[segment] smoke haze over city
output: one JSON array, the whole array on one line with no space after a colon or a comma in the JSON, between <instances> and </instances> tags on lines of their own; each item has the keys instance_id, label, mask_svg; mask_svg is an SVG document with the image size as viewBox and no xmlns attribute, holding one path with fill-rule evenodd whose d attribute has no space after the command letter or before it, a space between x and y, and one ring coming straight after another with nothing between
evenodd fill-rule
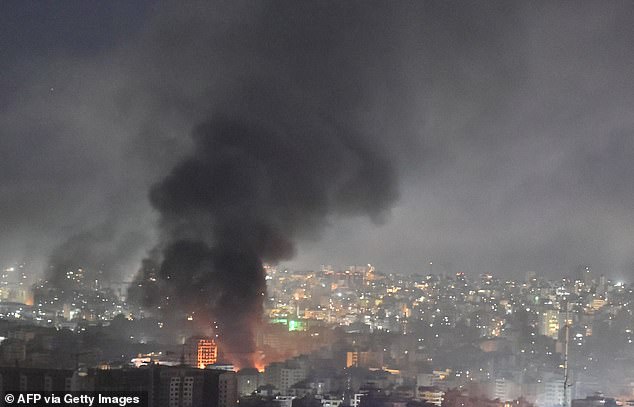
<instances>
[{"instance_id":1,"label":"smoke haze over city","mask_svg":"<svg viewBox=\"0 0 634 407\"><path fill-rule=\"evenodd\" d=\"M634 36L634 3L623 1L374 1L221 0L199 1L5 1L0 7L0 391L144 391L149 406L338 407L569 407L634 405Z\"/></svg>"},{"instance_id":2,"label":"smoke haze over city","mask_svg":"<svg viewBox=\"0 0 634 407\"><path fill-rule=\"evenodd\" d=\"M535 3L511 2L464 3L430 2L322 2L318 4L221 2L191 5L145 2L104 4L92 3L36 6L28 2L2 5L3 72L0 120L2 127L2 257L15 261L25 257L47 265L47 256L73 240L100 245L98 262L127 277L134 272L144 252L157 243L156 218L147 198L148 188L167 174L172 165L192 149L189 133L208 115L249 84L262 83L305 103L314 114L334 114L382 149L400 175L401 199L380 228L365 220L333 218L321 239L302 242L293 266L315 268L327 257L337 263L373 262L390 269L416 273L430 261L448 272L489 272L520 275L529 270L552 275L568 274L576 265L588 263L610 275L626 279L632 272L632 134L632 9L628 2Z\"/></svg>"}]
</instances>

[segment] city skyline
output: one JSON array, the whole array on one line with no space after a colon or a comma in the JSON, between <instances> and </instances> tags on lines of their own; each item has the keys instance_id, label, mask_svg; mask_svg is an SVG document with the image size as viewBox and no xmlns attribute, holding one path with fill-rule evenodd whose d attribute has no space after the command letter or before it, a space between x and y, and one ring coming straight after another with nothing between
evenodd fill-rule
<instances>
[{"instance_id":1,"label":"city skyline","mask_svg":"<svg viewBox=\"0 0 634 407\"><path fill-rule=\"evenodd\" d=\"M21 265L5 270L0 278L0 376L13 378L17 368L26 376L29 390L41 390L43 374L53 383L54 377L81 374L71 382L70 390L143 389L161 406L161 393L174 384L149 380L154 375L162 377L223 377L231 390L225 403L289 403L308 399L357 407L364 402L428 402L438 406L459 406L469 400L476 406L488 405L499 407L522 400L530 407L585 406L587 402L633 404L631 359L634 352L633 287L594 273L588 266L579 266L571 278L552 281L529 274L523 280L504 279L488 274L470 278L462 273L449 276L433 274L406 275L380 272L371 265L340 267L324 266L318 271L295 271L265 266L267 289L262 316L257 326L254 368L240 365L242 358L235 359L219 326L207 326L201 314L164 315L159 308L172 306L166 297L155 307L139 307L104 281L93 280L94 274L84 270L69 271L64 292L41 281L34 285L23 283L26 268ZM569 393L565 394L564 360L569 361ZM218 396L203 392L196 406ZM170 391L171 399L177 400L179 392ZM184 389L183 397L192 397L192 392ZM15 385L11 379L5 383L11 390Z\"/></svg>"},{"instance_id":2,"label":"city skyline","mask_svg":"<svg viewBox=\"0 0 634 407\"><path fill-rule=\"evenodd\" d=\"M600 407L634 406L634 20L634 3L619 0L564 2L430 0L418 1L355 0L73 1L28 1L0 3L0 395L11 405L17 392L89 392L105 402L164 407ZM65 393L64 402L85 403Z\"/></svg>"}]
</instances>

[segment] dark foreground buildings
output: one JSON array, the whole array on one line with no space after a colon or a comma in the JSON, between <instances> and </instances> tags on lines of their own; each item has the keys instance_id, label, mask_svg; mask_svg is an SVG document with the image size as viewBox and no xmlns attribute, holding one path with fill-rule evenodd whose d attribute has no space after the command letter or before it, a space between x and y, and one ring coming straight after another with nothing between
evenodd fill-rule
<instances>
[{"instance_id":1,"label":"dark foreground buildings","mask_svg":"<svg viewBox=\"0 0 634 407\"><path fill-rule=\"evenodd\" d=\"M144 392L148 398L148 407L232 407L236 405L238 397L236 376L234 372L208 369L198 369L185 366L166 366L152 365L144 368L103 369L78 370L39 369L14 367L0 368L0 393L11 391L95 391L114 392L135 391Z\"/></svg>"}]
</instances>

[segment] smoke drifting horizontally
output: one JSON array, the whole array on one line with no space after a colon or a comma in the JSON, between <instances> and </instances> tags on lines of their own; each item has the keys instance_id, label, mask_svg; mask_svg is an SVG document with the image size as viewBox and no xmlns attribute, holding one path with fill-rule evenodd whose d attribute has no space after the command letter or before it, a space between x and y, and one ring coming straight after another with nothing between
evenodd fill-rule
<instances>
[{"instance_id":1,"label":"smoke drifting horizontally","mask_svg":"<svg viewBox=\"0 0 634 407\"><path fill-rule=\"evenodd\" d=\"M265 287L263 262L277 262L294 256L296 238L315 237L331 215L368 215L377 221L397 196L395 174L388 160L364 137L357 135L339 119L300 108L288 98L262 90L244 92L244 97L227 104L234 107L197 126L193 133L194 151L174 167L167 177L152 187L150 194L151 203L160 213L162 240L156 250L161 252L154 283L148 285L144 297L148 304L169 297L170 312L195 313L197 319L218 325L221 346L234 363L242 367L252 365L252 355L255 350L254 332L261 318ZM151 267L141 271L140 279L148 283Z\"/></svg>"}]
</instances>

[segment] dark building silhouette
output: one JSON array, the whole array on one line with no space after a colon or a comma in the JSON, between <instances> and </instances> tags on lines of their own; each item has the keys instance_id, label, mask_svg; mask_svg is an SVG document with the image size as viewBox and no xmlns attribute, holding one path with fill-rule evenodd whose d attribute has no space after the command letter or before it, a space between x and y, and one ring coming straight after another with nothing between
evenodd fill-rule
<instances>
[{"instance_id":1,"label":"dark building silhouette","mask_svg":"<svg viewBox=\"0 0 634 407\"><path fill-rule=\"evenodd\" d=\"M70 391L74 370L48 369L9 367L0 367L0 393L11 391Z\"/></svg>"},{"instance_id":2,"label":"dark building silhouette","mask_svg":"<svg viewBox=\"0 0 634 407\"><path fill-rule=\"evenodd\" d=\"M207 369L199 369L186 366L169 366L151 365L146 367L138 368L76 370L64 370L9 367L0 368L0 393L10 391L91 391L114 392L141 392L147 395L148 407L234 407L238 401L236 372Z\"/></svg>"}]
</instances>

